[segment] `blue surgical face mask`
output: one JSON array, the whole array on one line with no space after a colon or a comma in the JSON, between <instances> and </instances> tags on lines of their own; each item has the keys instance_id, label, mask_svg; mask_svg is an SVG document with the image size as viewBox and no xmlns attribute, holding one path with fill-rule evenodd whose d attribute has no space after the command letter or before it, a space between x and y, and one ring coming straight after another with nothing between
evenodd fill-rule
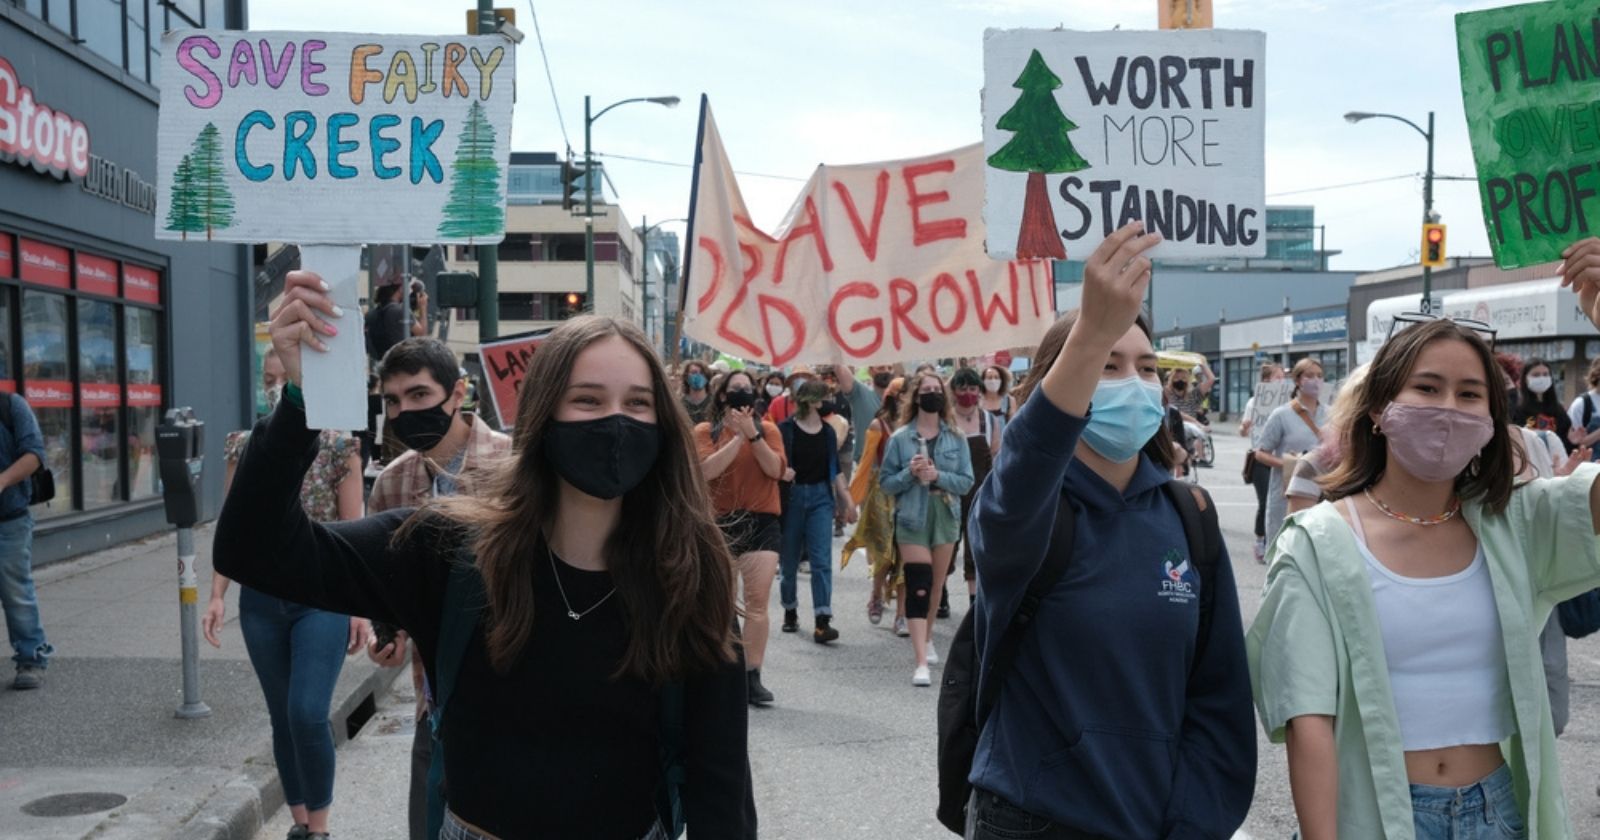
<instances>
[{"instance_id":1,"label":"blue surgical face mask","mask_svg":"<svg viewBox=\"0 0 1600 840\"><path fill-rule=\"evenodd\" d=\"M1092 401L1089 421L1083 433L1083 441L1099 454L1116 463L1126 462L1136 457L1148 441L1157 433L1165 413L1162 407L1162 389L1160 383L1145 381L1137 376L1121 379L1102 379L1097 386Z\"/></svg>"}]
</instances>

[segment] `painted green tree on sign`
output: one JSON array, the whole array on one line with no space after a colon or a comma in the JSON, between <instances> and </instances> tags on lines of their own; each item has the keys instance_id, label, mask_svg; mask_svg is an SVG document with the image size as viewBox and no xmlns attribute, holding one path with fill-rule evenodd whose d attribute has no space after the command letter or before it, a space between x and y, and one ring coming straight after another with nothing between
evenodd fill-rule
<instances>
[{"instance_id":1,"label":"painted green tree on sign","mask_svg":"<svg viewBox=\"0 0 1600 840\"><path fill-rule=\"evenodd\" d=\"M205 231L207 240L211 240L213 230L230 227L233 223L234 199L225 182L220 134L214 123L207 123L193 142L190 152L181 161L171 185L167 230L182 231L186 240L188 232Z\"/></svg>"},{"instance_id":2,"label":"painted green tree on sign","mask_svg":"<svg viewBox=\"0 0 1600 840\"><path fill-rule=\"evenodd\" d=\"M987 158L989 166L1004 170L1029 173L1016 252L1017 259L1049 258L1066 259L1065 249L1055 225L1044 174L1072 172L1089 168L1090 164L1072 146L1068 133L1079 128L1062 111L1052 92L1062 86L1061 79L1049 69L1036 48L1013 86L1023 91L1017 101L995 124L998 129L1015 133L1012 139Z\"/></svg>"},{"instance_id":3,"label":"painted green tree on sign","mask_svg":"<svg viewBox=\"0 0 1600 840\"><path fill-rule=\"evenodd\" d=\"M452 169L451 190L438 231L441 237L452 239L495 236L503 230L503 209L500 202L500 169L495 156L496 139L495 131L478 102L473 101L460 134Z\"/></svg>"},{"instance_id":4,"label":"painted green tree on sign","mask_svg":"<svg viewBox=\"0 0 1600 840\"><path fill-rule=\"evenodd\" d=\"M194 199L194 179L192 157L186 154L175 169L166 222L166 230L180 232L185 241L189 232L199 232L205 230L205 224L197 211Z\"/></svg>"}]
</instances>

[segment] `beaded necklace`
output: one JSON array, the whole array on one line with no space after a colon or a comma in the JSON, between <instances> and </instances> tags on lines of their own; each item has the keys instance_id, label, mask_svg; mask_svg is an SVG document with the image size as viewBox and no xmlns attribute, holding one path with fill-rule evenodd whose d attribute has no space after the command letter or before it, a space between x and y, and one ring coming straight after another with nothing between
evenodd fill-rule
<instances>
[{"instance_id":1,"label":"beaded necklace","mask_svg":"<svg viewBox=\"0 0 1600 840\"><path fill-rule=\"evenodd\" d=\"M1387 517L1400 521L1421 526L1434 526L1442 524L1451 520L1459 513L1461 506L1459 498L1453 498L1450 507L1443 514L1427 517L1418 517L1398 512L1390 508L1379 499L1367 488L1362 491L1366 498Z\"/></svg>"}]
</instances>

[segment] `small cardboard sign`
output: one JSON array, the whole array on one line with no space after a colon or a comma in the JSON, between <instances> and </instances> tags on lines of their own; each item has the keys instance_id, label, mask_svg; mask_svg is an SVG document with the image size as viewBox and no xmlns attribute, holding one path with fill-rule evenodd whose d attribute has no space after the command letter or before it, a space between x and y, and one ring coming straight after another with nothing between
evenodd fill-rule
<instances>
[{"instance_id":1,"label":"small cardboard sign","mask_svg":"<svg viewBox=\"0 0 1600 840\"><path fill-rule=\"evenodd\" d=\"M1128 222L1139 220L1166 240L1149 253L1159 257L1265 257L1264 33L1205 29L1157 31L988 30L984 35L983 144L987 162L985 216L988 255L998 259L1085 259L1106 236Z\"/></svg>"},{"instance_id":2,"label":"small cardboard sign","mask_svg":"<svg viewBox=\"0 0 1600 840\"><path fill-rule=\"evenodd\" d=\"M1250 420L1255 427L1261 428L1275 409L1291 401L1295 385L1293 381L1285 379L1276 382L1258 383L1255 389Z\"/></svg>"},{"instance_id":3,"label":"small cardboard sign","mask_svg":"<svg viewBox=\"0 0 1600 840\"><path fill-rule=\"evenodd\" d=\"M1456 25L1463 100L1477 171L1481 205L1496 266L1509 269L1557 260L1567 246L1600 228L1600 165L1594 158L1600 147L1600 111L1596 111L1594 85L1600 77L1600 52L1593 4L1541 2L1457 14Z\"/></svg>"},{"instance_id":4,"label":"small cardboard sign","mask_svg":"<svg viewBox=\"0 0 1600 840\"><path fill-rule=\"evenodd\" d=\"M479 346L479 355L482 363L486 388L502 430L509 432L515 425L519 388L531 365L532 358L542 340L550 333L549 329L501 338Z\"/></svg>"},{"instance_id":5,"label":"small cardboard sign","mask_svg":"<svg viewBox=\"0 0 1600 840\"><path fill-rule=\"evenodd\" d=\"M513 43L501 36L374 35L347 33L174 30L162 36L156 235L161 239L355 244L373 242L494 244L502 239L515 72Z\"/></svg>"}]
</instances>

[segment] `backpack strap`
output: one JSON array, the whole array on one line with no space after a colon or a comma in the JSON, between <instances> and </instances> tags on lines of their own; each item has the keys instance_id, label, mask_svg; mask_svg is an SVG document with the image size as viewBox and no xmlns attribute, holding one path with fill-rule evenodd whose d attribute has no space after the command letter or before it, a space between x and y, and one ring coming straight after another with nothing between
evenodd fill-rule
<instances>
[{"instance_id":1,"label":"backpack strap","mask_svg":"<svg viewBox=\"0 0 1600 840\"><path fill-rule=\"evenodd\" d=\"M1582 397L1584 405L1583 418L1584 424L1586 428L1591 421L1595 412L1595 406L1590 394L1586 391ZM7 410L9 411L9 405Z\"/></svg>"},{"instance_id":2,"label":"backpack strap","mask_svg":"<svg viewBox=\"0 0 1600 840\"><path fill-rule=\"evenodd\" d=\"M1190 557L1196 565L1200 578L1200 617L1194 658L1191 663L1191 670L1202 660L1209 637L1215 601L1215 581L1221 560L1222 540L1215 504L1203 488L1178 481L1169 481L1163 487L1177 510L1187 539Z\"/></svg>"},{"instance_id":3,"label":"backpack strap","mask_svg":"<svg viewBox=\"0 0 1600 840\"><path fill-rule=\"evenodd\" d=\"M1076 510L1065 493L1060 496L1059 506L1043 563L1030 582L1018 608L1008 624L992 658L981 670L976 711L976 717L980 733L989 714L995 706L1000 690L1014 663L1022 641L1044 599L1060 580L1068 567L1075 537Z\"/></svg>"},{"instance_id":4,"label":"backpack strap","mask_svg":"<svg viewBox=\"0 0 1600 840\"><path fill-rule=\"evenodd\" d=\"M428 774L428 837L437 837L442 828L446 803L444 783L444 761L442 739L442 720L448 701L451 697L466 649L486 600L482 578L475 566L465 559L452 563L446 586L441 616L441 628L438 647L434 654L435 675L434 700L430 713L430 725L433 748Z\"/></svg>"}]
</instances>

